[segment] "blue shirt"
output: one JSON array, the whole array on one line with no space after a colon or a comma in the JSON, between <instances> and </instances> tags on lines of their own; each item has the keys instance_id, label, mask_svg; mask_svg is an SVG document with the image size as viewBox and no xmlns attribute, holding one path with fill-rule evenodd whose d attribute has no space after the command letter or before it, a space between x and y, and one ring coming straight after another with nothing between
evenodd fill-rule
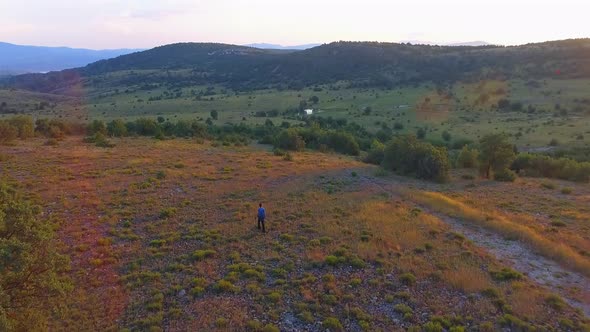
<instances>
[{"instance_id":1,"label":"blue shirt","mask_svg":"<svg viewBox=\"0 0 590 332\"><path fill-rule=\"evenodd\" d=\"M261 206L258 210L258 218L264 219L265 217L265 209L262 207Z\"/></svg>"}]
</instances>

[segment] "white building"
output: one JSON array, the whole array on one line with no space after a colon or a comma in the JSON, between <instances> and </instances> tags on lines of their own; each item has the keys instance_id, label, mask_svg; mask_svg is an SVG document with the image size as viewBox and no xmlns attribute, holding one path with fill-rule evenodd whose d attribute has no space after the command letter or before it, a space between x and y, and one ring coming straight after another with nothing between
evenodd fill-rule
<instances>
[{"instance_id":1,"label":"white building","mask_svg":"<svg viewBox=\"0 0 590 332\"><path fill-rule=\"evenodd\" d=\"M312 115L313 113L313 109L305 109L304 111L306 115Z\"/></svg>"}]
</instances>

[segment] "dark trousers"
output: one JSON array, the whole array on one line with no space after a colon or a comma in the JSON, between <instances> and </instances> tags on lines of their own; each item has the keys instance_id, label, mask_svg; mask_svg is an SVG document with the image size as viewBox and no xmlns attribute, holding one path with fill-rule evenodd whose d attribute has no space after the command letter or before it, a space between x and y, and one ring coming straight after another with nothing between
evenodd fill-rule
<instances>
[{"instance_id":1,"label":"dark trousers","mask_svg":"<svg viewBox=\"0 0 590 332\"><path fill-rule=\"evenodd\" d=\"M262 226L262 232L265 232L265 219L263 218L258 217L258 229L261 229L261 224Z\"/></svg>"}]
</instances>

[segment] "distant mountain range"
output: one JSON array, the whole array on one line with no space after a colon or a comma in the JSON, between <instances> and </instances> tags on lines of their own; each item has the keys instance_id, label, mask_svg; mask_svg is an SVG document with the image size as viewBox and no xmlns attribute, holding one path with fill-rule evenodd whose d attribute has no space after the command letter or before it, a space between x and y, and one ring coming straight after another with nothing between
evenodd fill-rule
<instances>
[{"instance_id":1,"label":"distant mountain range","mask_svg":"<svg viewBox=\"0 0 590 332\"><path fill-rule=\"evenodd\" d=\"M140 51L140 49L124 49L102 50L96 50L61 47L53 47L31 46L18 45L0 42L0 75L11 75L27 73L36 73L62 70L70 68L82 67L94 62Z\"/></svg>"},{"instance_id":2,"label":"distant mountain range","mask_svg":"<svg viewBox=\"0 0 590 332\"><path fill-rule=\"evenodd\" d=\"M262 43L255 43L251 44L243 45L245 46L263 49L287 50L304 50L319 46L322 44L315 43L299 45L289 46L284 46L276 44Z\"/></svg>"}]
</instances>

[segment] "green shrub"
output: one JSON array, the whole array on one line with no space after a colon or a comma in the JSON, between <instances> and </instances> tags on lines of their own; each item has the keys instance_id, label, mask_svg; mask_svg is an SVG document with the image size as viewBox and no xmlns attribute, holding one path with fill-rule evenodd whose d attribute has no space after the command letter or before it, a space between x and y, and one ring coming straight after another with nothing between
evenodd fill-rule
<instances>
[{"instance_id":1,"label":"green shrub","mask_svg":"<svg viewBox=\"0 0 590 332\"><path fill-rule=\"evenodd\" d=\"M215 326L218 328L226 328L228 325L228 320L222 317L218 317L215 322Z\"/></svg>"},{"instance_id":2,"label":"green shrub","mask_svg":"<svg viewBox=\"0 0 590 332\"><path fill-rule=\"evenodd\" d=\"M210 257L214 256L216 253L216 251L214 250L208 249L206 250L198 250L194 251L192 255L193 259L200 261Z\"/></svg>"},{"instance_id":3,"label":"green shrub","mask_svg":"<svg viewBox=\"0 0 590 332\"><path fill-rule=\"evenodd\" d=\"M395 311L405 316L405 315L410 314L410 315L413 314L413 309L408 306L405 304L401 303L394 306L394 311Z\"/></svg>"},{"instance_id":4,"label":"green shrub","mask_svg":"<svg viewBox=\"0 0 590 332\"><path fill-rule=\"evenodd\" d=\"M282 296L281 293L277 292L271 292L271 293L267 295L267 299L271 302L274 303L278 303L281 299Z\"/></svg>"},{"instance_id":5,"label":"green shrub","mask_svg":"<svg viewBox=\"0 0 590 332\"><path fill-rule=\"evenodd\" d=\"M435 322L429 321L422 326L424 332L441 332L443 331L443 327L442 326L439 322Z\"/></svg>"},{"instance_id":6,"label":"green shrub","mask_svg":"<svg viewBox=\"0 0 590 332\"><path fill-rule=\"evenodd\" d=\"M114 144L107 140L106 136L102 133L98 132L90 136L87 136L84 140L85 143L91 143L96 144L94 145L98 147L109 148L114 147Z\"/></svg>"},{"instance_id":7,"label":"green shrub","mask_svg":"<svg viewBox=\"0 0 590 332\"><path fill-rule=\"evenodd\" d=\"M490 273L493 278L500 281L517 280L523 279L523 275L521 273L510 268L503 268L499 271L491 271Z\"/></svg>"},{"instance_id":8,"label":"green shrub","mask_svg":"<svg viewBox=\"0 0 590 332\"><path fill-rule=\"evenodd\" d=\"M339 261L338 257L331 255L330 255L325 258L325 262L327 265L334 266L338 265Z\"/></svg>"},{"instance_id":9,"label":"green shrub","mask_svg":"<svg viewBox=\"0 0 590 332\"><path fill-rule=\"evenodd\" d=\"M519 331L530 331L534 330L532 326L528 323L512 315L508 314L505 314L500 318L499 323L500 325L511 328L512 330Z\"/></svg>"},{"instance_id":10,"label":"green shrub","mask_svg":"<svg viewBox=\"0 0 590 332\"><path fill-rule=\"evenodd\" d=\"M504 169L494 173L494 180L504 182L513 182L515 181L517 176L515 172L511 170L507 169Z\"/></svg>"},{"instance_id":11,"label":"green shrub","mask_svg":"<svg viewBox=\"0 0 590 332\"><path fill-rule=\"evenodd\" d=\"M262 328L262 332L280 332L280 329L276 326L274 324L270 324L265 325L263 329Z\"/></svg>"},{"instance_id":12,"label":"green shrub","mask_svg":"<svg viewBox=\"0 0 590 332\"><path fill-rule=\"evenodd\" d=\"M566 187L561 189L561 193L565 195L568 195L573 193L573 190L570 188Z\"/></svg>"},{"instance_id":13,"label":"green shrub","mask_svg":"<svg viewBox=\"0 0 590 332\"><path fill-rule=\"evenodd\" d=\"M560 311L567 306L566 305L566 304L562 298L556 295L550 295L545 298L545 303L555 310Z\"/></svg>"},{"instance_id":14,"label":"green shrub","mask_svg":"<svg viewBox=\"0 0 590 332\"><path fill-rule=\"evenodd\" d=\"M214 290L218 292L223 293L221 292L235 293L239 291L239 288L234 285L234 284L227 280L222 279L217 282L214 286Z\"/></svg>"},{"instance_id":15,"label":"green shrub","mask_svg":"<svg viewBox=\"0 0 590 332\"><path fill-rule=\"evenodd\" d=\"M350 281L350 285L351 287L355 287L359 286L362 282L363 281L359 278L352 278Z\"/></svg>"},{"instance_id":16,"label":"green shrub","mask_svg":"<svg viewBox=\"0 0 590 332\"><path fill-rule=\"evenodd\" d=\"M331 331L343 331L344 328L338 319L334 317L330 317L325 319L322 323L322 327Z\"/></svg>"},{"instance_id":17,"label":"green shrub","mask_svg":"<svg viewBox=\"0 0 590 332\"><path fill-rule=\"evenodd\" d=\"M291 242L295 239L293 235L286 233L284 233L279 235L279 239L286 242Z\"/></svg>"},{"instance_id":18,"label":"green shrub","mask_svg":"<svg viewBox=\"0 0 590 332\"><path fill-rule=\"evenodd\" d=\"M165 208L160 211L160 218L165 219L169 218L175 215L177 211L177 209L172 207L168 207L170 208Z\"/></svg>"},{"instance_id":19,"label":"green shrub","mask_svg":"<svg viewBox=\"0 0 590 332\"><path fill-rule=\"evenodd\" d=\"M568 225L564 222L559 220L554 220L550 222L550 225L556 227L564 227Z\"/></svg>"},{"instance_id":20,"label":"green shrub","mask_svg":"<svg viewBox=\"0 0 590 332\"><path fill-rule=\"evenodd\" d=\"M260 321L256 320L251 320L247 322L246 326L248 330L248 331L257 332L261 330L262 328L262 324Z\"/></svg>"},{"instance_id":21,"label":"green shrub","mask_svg":"<svg viewBox=\"0 0 590 332\"><path fill-rule=\"evenodd\" d=\"M350 266L354 267L352 268L360 269L364 268L366 265L364 261L360 258L356 256L352 256L354 257L350 257L348 261L349 261Z\"/></svg>"},{"instance_id":22,"label":"green shrub","mask_svg":"<svg viewBox=\"0 0 590 332\"><path fill-rule=\"evenodd\" d=\"M400 275L400 281L405 284L408 285L412 285L416 283L416 277L411 273L404 273Z\"/></svg>"},{"instance_id":23,"label":"green shrub","mask_svg":"<svg viewBox=\"0 0 590 332\"><path fill-rule=\"evenodd\" d=\"M449 142L451 139L451 134L447 131L443 131L441 135L441 136L445 142Z\"/></svg>"},{"instance_id":24,"label":"green shrub","mask_svg":"<svg viewBox=\"0 0 590 332\"><path fill-rule=\"evenodd\" d=\"M56 225L45 216L41 214L41 209L28 201L12 188L0 181L0 315L0 330L7 331L15 330L30 331L46 330L50 311L39 310L39 299L43 299L43 304L59 306L60 302L64 300L72 287L68 278L64 278L70 265L68 258L58 252L60 247L55 239Z\"/></svg>"}]
</instances>

